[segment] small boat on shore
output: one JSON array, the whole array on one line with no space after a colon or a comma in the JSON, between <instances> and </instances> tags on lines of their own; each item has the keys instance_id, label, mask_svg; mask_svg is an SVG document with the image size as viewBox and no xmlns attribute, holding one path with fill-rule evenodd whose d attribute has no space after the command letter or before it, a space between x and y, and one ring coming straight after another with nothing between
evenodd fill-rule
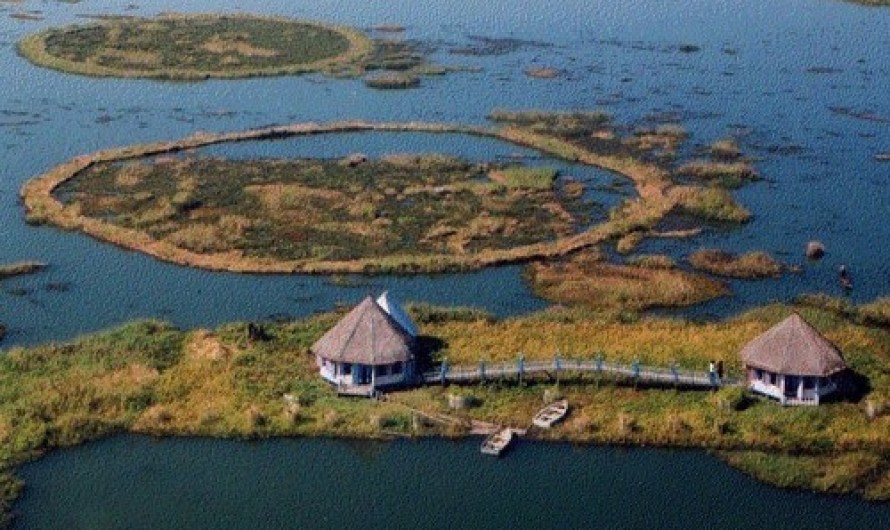
<instances>
[{"instance_id":1,"label":"small boat on shore","mask_svg":"<svg viewBox=\"0 0 890 530\"><path fill-rule=\"evenodd\" d=\"M514 434L512 428L503 428L488 436L483 443L481 447L481 452L484 454L494 456L499 456L508 447L512 440Z\"/></svg>"},{"instance_id":2,"label":"small boat on shore","mask_svg":"<svg viewBox=\"0 0 890 530\"><path fill-rule=\"evenodd\" d=\"M546 429L551 427L556 423L563 419L568 411L568 400L562 399L549 404L538 412L533 419L533 424L537 427Z\"/></svg>"}]
</instances>

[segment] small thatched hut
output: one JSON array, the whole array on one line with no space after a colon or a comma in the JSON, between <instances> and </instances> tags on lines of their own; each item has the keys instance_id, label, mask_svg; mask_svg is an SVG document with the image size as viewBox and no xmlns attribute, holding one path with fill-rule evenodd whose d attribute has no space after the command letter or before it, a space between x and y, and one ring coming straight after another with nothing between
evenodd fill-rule
<instances>
[{"instance_id":1,"label":"small thatched hut","mask_svg":"<svg viewBox=\"0 0 890 530\"><path fill-rule=\"evenodd\" d=\"M837 390L836 376L848 368L840 351L800 316L795 313L747 344L740 353L746 369L748 385L752 391L778 399L782 404L797 405L819 405L820 398Z\"/></svg>"},{"instance_id":2,"label":"small thatched hut","mask_svg":"<svg viewBox=\"0 0 890 530\"><path fill-rule=\"evenodd\" d=\"M410 318L390 299L386 299L389 305L385 309L369 295L314 344L311 349L323 378L337 386L341 393L364 395L373 395L377 388L403 384L412 380L415 360L414 350L415 342L414 335L403 327L391 312L410 323Z\"/></svg>"}]
</instances>

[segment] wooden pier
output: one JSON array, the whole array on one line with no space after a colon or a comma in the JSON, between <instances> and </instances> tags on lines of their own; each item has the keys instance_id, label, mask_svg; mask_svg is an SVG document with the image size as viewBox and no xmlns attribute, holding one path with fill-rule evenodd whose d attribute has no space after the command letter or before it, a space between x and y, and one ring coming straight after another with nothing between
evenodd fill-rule
<instances>
[{"instance_id":1,"label":"wooden pier","mask_svg":"<svg viewBox=\"0 0 890 530\"><path fill-rule=\"evenodd\" d=\"M562 359L558 355L551 361L526 361L521 357L515 361L495 363L480 362L477 366L450 366L445 362L437 369L426 372L421 375L423 384L461 384L510 379L520 382L529 378L545 377L558 382L561 377L581 376L587 374L610 376L635 384L692 388L716 388L738 384L738 381L719 377L715 372L683 370L676 367L660 367L644 366L637 362L626 364L608 362L601 356L594 359Z\"/></svg>"}]
</instances>

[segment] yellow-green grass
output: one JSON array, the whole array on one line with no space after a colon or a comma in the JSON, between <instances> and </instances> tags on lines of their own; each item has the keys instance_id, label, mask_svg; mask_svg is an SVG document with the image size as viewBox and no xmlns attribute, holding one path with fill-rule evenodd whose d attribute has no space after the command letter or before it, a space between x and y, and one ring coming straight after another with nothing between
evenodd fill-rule
<instances>
[{"instance_id":1,"label":"yellow-green grass","mask_svg":"<svg viewBox=\"0 0 890 530\"><path fill-rule=\"evenodd\" d=\"M890 297L882 297L872 302L857 306L847 299L831 297L823 294L811 294L798 297L795 302L799 304L830 311L838 315L866 324L880 326L890 326Z\"/></svg>"},{"instance_id":2,"label":"yellow-green grass","mask_svg":"<svg viewBox=\"0 0 890 530\"><path fill-rule=\"evenodd\" d=\"M723 284L707 277L667 267L645 267L604 263L599 256L579 252L569 260L545 263L534 263L527 267L527 278L536 294L554 303L583 306L603 310L619 311L628 309L641 310L656 307L676 307L692 305L729 294L728 288Z\"/></svg>"},{"instance_id":3,"label":"yellow-green grass","mask_svg":"<svg viewBox=\"0 0 890 530\"><path fill-rule=\"evenodd\" d=\"M758 179L759 175L749 162L742 161L724 162L701 160L694 160L683 164L676 169L677 175L689 176L702 181L711 182L727 188L737 188L750 181Z\"/></svg>"},{"instance_id":4,"label":"yellow-green grass","mask_svg":"<svg viewBox=\"0 0 890 530\"><path fill-rule=\"evenodd\" d=\"M731 223L743 223L749 221L752 215L746 208L737 203L730 193L724 189L715 187L679 186L675 186L667 193L673 201L673 208L681 212L707 220Z\"/></svg>"},{"instance_id":5,"label":"yellow-green grass","mask_svg":"<svg viewBox=\"0 0 890 530\"><path fill-rule=\"evenodd\" d=\"M671 269L676 267L676 263L670 256L658 254L653 255L645 254L631 257L627 261L628 264L640 267L655 269Z\"/></svg>"},{"instance_id":6,"label":"yellow-green grass","mask_svg":"<svg viewBox=\"0 0 890 530\"><path fill-rule=\"evenodd\" d=\"M215 330L180 331L156 320L136 322L67 343L10 349L0 356L0 502L6 516L22 485L14 476L16 466L51 450L122 432L250 438L277 436L325 436L375 438L398 436L462 436L468 434L465 421L476 420L526 427L553 383L498 381L461 388L458 393L475 397L478 406L459 411L449 411L447 395L456 390L434 386L392 392L387 402L338 398L334 389L321 380L308 349L342 314L323 314L294 322L264 325L269 340L250 342L246 324L227 324ZM741 375L737 352L749 341L796 309L843 351L850 366L870 382L862 402L837 401L809 408L785 408L730 387L716 392L634 387L626 382L563 373L559 390L572 403L571 415L558 428L531 437L589 443L617 443L750 451L810 459L804 472L763 457L741 456L734 463L770 482L800 487L859 493L882 499L889 497L886 456L890 448L890 414L867 416L863 403L890 385L890 331L884 326L870 326L821 308L772 305L721 322L699 323L652 317L635 319L577 309L546 312L500 320L474 310L408 306L428 344L436 345L432 359L446 358L451 365L474 365L483 361L551 360L558 351L563 358L604 356L607 361L705 369L710 359L724 360L729 376ZM415 421L413 412L403 404L430 415L447 414L458 422Z\"/></svg>"},{"instance_id":7,"label":"yellow-green grass","mask_svg":"<svg viewBox=\"0 0 890 530\"><path fill-rule=\"evenodd\" d=\"M369 88L384 89L402 89L415 88L421 85L420 79L417 76L400 72L386 72L388 73L379 74L367 77L364 82Z\"/></svg>"},{"instance_id":8,"label":"yellow-green grass","mask_svg":"<svg viewBox=\"0 0 890 530\"><path fill-rule=\"evenodd\" d=\"M48 29L26 37L18 43L19 53L36 64L61 71L94 76L141 77L184 80L297 74L311 72L338 73L357 73L373 49L373 42L358 30L320 22L237 14L175 14L148 18L112 17L96 23Z\"/></svg>"},{"instance_id":9,"label":"yellow-green grass","mask_svg":"<svg viewBox=\"0 0 890 530\"><path fill-rule=\"evenodd\" d=\"M89 218L102 218L113 225L139 230L177 247L201 254L237 251L249 256L277 259L342 260L385 257L400 254L429 254L464 255L549 241L573 232L581 204L561 194L552 183L556 171L507 167L495 163L481 164L443 155L403 154L374 159L267 159L246 161L211 158L189 158L166 160L160 163L96 164L61 186L58 195L71 198L66 206Z\"/></svg>"},{"instance_id":10,"label":"yellow-green grass","mask_svg":"<svg viewBox=\"0 0 890 530\"><path fill-rule=\"evenodd\" d=\"M717 249L700 249L689 256L688 260L693 268L721 276L746 279L768 278L781 276L783 265L767 253L762 251L755 251L739 255Z\"/></svg>"},{"instance_id":11,"label":"yellow-green grass","mask_svg":"<svg viewBox=\"0 0 890 530\"><path fill-rule=\"evenodd\" d=\"M725 138L712 143L709 147L709 151L711 156L717 159L728 160L736 159L741 156L741 150L735 139L729 138Z\"/></svg>"},{"instance_id":12,"label":"yellow-green grass","mask_svg":"<svg viewBox=\"0 0 890 530\"><path fill-rule=\"evenodd\" d=\"M630 234L631 249L645 237L659 235L655 230L659 222L671 212L680 211L709 220L736 222L747 220L751 214L737 203L726 190L672 183L669 171L645 160L645 153L624 144L602 113L512 113L501 111L492 116L507 125L499 128L489 128L419 122L397 123L378 123L351 121L326 124L303 123L228 133L201 133L176 141L116 148L77 157L26 183L21 193L31 223L50 222L63 228L82 231L100 239L182 265L237 272L370 273L390 272L407 273L467 270L502 264L561 257L608 240L619 240ZM203 253L188 249L140 230L112 224L101 218L84 215L75 204L65 206L52 195L55 189L97 164L132 160L227 142L261 140L311 134L388 131L467 134L495 138L534 149L563 159L600 167L622 175L634 184L639 197L627 200L611 211L606 222L574 234L561 234L552 240L506 248L492 248L469 252L396 252L381 256L339 259L324 251L302 259L280 259L250 255L238 249L222 250L215 242L217 230L192 228L174 238L204 249ZM174 197L135 221L156 222L175 214L182 197ZM139 174L121 174L120 184L139 181ZM184 187L183 198L190 191Z\"/></svg>"},{"instance_id":13,"label":"yellow-green grass","mask_svg":"<svg viewBox=\"0 0 890 530\"><path fill-rule=\"evenodd\" d=\"M509 188L526 188L544 190L549 190L553 188L554 182L557 176L557 172L554 168L540 167L506 167L489 172L489 178L494 181L502 184Z\"/></svg>"}]
</instances>

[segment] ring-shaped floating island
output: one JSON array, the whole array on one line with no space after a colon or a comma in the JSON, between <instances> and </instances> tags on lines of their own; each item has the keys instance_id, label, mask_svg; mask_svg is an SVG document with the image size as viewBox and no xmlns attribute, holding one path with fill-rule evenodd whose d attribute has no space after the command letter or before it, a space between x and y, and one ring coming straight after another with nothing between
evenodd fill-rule
<instances>
[{"instance_id":1,"label":"ring-shaped floating island","mask_svg":"<svg viewBox=\"0 0 890 530\"><path fill-rule=\"evenodd\" d=\"M596 112L549 115L501 112L491 115L500 127L465 126L435 123L381 123L354 121L323 124L301 123L229 133L200 133L177 141L129 146L80 156L27 183L21 192L30 222L47 222L175 263L214 270L267 273L422 273L477 269L488 266L561 257L609 240L638 242L647 236L695 234L696 228L668 234L659 232L658 224L673 211L721 221L744 221L748 215L724 189L674 182L671 173L655 162L645 160L644 154L669 147L671 131L636 133L627 138L617 137L607 115ZM313 135L378 131L420 133L455 133L498 139L568 161L601 167L630 179L639 195L625 199L601 224L585 223L581 183L558 176L554 169L500 162L473 162L441 154L406 154L374 159L351 155L340 159L269 159L235 160L192 155L193 150L217 144Z\"/></svg>"},{"instance_id":2,"label":"ring-shaped floating island","mask_svg":"<svg viewBox=\"0 0 890 530\"><path fill-rule=\"evenodd\" d=\"M19 53L35 64L65 72L96 76L153 78L185 80L302 74L312 72L335 74L353 74L373 53L374 43L359 30L320 22L239 14L169 14L150 18L134 17L108 17L90 24L51 28L24 38L18 44Z\"/></svg>"}]
</instances>

